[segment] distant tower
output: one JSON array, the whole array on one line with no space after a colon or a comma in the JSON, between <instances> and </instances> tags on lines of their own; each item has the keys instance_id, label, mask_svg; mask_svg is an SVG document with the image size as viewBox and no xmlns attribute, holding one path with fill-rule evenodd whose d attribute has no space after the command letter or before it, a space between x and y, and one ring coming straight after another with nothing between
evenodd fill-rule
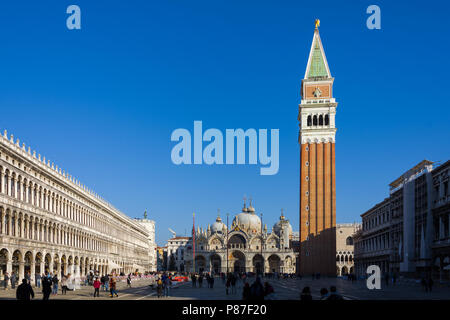
<instances>
[{"instance_id":1,"label":"distant tower","mask_svg":"<svg viewBox=\"0 0 450 320\"><path fill-rule=\"evenodd\" d=\"M300 263L299 270L300 274L309 274L319 272L324 275L336 275L336 264L335 260L336 246L336 214L335 205L336 201L335 184L335 117L337 104L334 99L332 90L334 79L331 75L319 33L319 21L316 20L314 34L304 79L302 80L301 93L302 98L298 117L300 130L299 143L301 145L300 158Z\"/></svg>"}]
</instances>

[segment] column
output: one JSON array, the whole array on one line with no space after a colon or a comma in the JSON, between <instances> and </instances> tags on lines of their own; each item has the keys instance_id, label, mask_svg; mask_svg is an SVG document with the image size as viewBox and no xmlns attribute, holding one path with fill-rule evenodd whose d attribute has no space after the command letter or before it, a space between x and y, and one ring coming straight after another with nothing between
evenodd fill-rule
<instances>
[{"instance_id":1,"label":"column","mask_svg":"<svg viewBox=\"0 0 450 320\"><path fill-rule=\"evenodd\" d=\"M18 229L18 212L16 212L14 216L14 235L15 237L19 237L20 233Z\"/></svg>"},{"instance_id":2,"label":"column","mask_svg":"<svg viewBox=\"0 0 450 320\"><path fill-rule=\"evenodd\" d=\"M12 268L12 260L8 258L8 260L6 264L6 272L8 273L9 277L11 276ZM10 285L10 281L8 281L7 286L8 288Z\"/></svg>"},{"instance_id":3,"label":"column","mask_svg":"<svg viewBox=\"0 0 450 320\"><path fill-rule=\"evenodd\" d=\"M48 269L49 273L53 273L53 266L54 268L53 263L53 258L52 258L49 263L49 265Z\"/></svg>"},{"instance_id":4,"label":"column","mask_svg":"<svg viewBox=\"0 0 450 320\"><path fill-rule=\"evenodd\" d=\"M23 262L19 262L19 268L18 279L18 283L21 284L21 280L25 278L24 269L25 271L24 266L24 262L22 261Z\"/></svg>"},{"instance_id":5,"label":"column","mask_svg":"<svg viewBox=\"0 0 450 320\"><path fill-rule=\"evenodd\" d=\"M12 236L12 214L13 213L9 212L8 217L8 223L7 228L9 237L10 236Z\"/></svg>"},{"instance_id":6,"label":"column","mask_svg":"<svg viewBox=\"0 0 450 320\"><path fill-rule=\"evenodd\" d=\"M8 175L7 179L8 183L7 184L8 188L7 186L7 190L6 194L10 196L11 196L11 177L12 176Z\"/></svg>"},{"instance_id":7,"label":"column","mask_svg":"<svg viewBox=\"0 0 450 320\"><path fill-rule=\"evenodd\" d=\"M35 262L34 257L33 255L32 260L30 264L30 277L31 283L35 283Z\"/></svg>"},{"instance_id":8,"label":"column","mask_svg":"<svg viewBox=\"0 0 450 320\"><path fill-rule=\"evenodd\" d=\"M18 193L19 189L18 187L20 182L18 178L15 180L14 187L14 196L16 199L20 199L20 195Z\"/></svg>"}]
</instances>

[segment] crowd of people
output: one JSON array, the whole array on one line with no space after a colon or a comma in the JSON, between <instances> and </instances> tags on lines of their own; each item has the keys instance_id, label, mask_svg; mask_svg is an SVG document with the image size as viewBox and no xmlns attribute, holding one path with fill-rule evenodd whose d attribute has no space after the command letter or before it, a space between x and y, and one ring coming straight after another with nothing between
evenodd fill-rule
<instances>
[{"instance_id":1,"label":"crowd of people","mask_svg":"<svg viewBox=\"0 0 450 320\"><path fill-rule=\"evenodd\" d=\"M34 279L34 290L33 289L30 272L26 272L25 276L20 285L16 286L20 280L14 271L10 274L5 271L3 278L3 286L6 291L8 288L8 283L11 282L11 289L16 290L16 298L19 300L30 300L34 298L36 289L42 289L43 300L49 300L51 295L57 295L60 288L62 295L66 295L68 291L75 291L81 283L87 286L92 286L94 289L94 297L100 297L100 290L108 292L110 297L118 297L117 288L117 281L122 281L126 277L127 287L131 287L131 283L132 279L153 277L155 275L148 273L143 274L136 272L127 276L122 273L118 275L114 273L102 275L100 276L98 272L92 271L84 277L75 279L70 273L59 278L57 274L46 271L43 275L36 273Z\"/></svg>"},{"instance_id":2,"label":"crowd of people","mask_svg":"<svg viewBox=\"0 0 450 320\"><path fill-rule=\"evenodd\" d=\"M331 286L329 292L327 288L324 288L320 289L320 300L343 300L343 298L339 293L338 295L337 289L335 286ZM308 301L313 300L310 287L309 286L305 286L302 291L300 295L300 300L304 301Z\"/></svg>"}]
</instances>

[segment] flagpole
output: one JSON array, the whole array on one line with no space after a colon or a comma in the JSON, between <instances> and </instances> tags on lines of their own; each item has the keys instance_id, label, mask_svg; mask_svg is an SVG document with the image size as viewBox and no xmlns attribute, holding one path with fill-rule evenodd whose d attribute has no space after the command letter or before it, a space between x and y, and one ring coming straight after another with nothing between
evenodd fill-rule
<instances>
[{"instance_id":1,"label":"flagpole","mask_svg":"<svg viewBox=\"0 0 450 320\"><path fill-rule=\"evenodd\" d=\"M195 211L193 214L193 273L195 273Z\"/></svg>"},{"instance_id":2,"label":"flagpole","mask_svg":"<svg viewBox=\"0 0 450 320\"><path fill-rule=\"evenodd\" d=\"M226 233L227 231L226 244L226 253L227 257L226 262L227 260L226 270L226 274L228 274L228 269L229 265L228 258L229 260L228 255L228 236L229 232L228 227L228 221L229 213L227 213L227 228Z\"/></svg>"}]
</instances>

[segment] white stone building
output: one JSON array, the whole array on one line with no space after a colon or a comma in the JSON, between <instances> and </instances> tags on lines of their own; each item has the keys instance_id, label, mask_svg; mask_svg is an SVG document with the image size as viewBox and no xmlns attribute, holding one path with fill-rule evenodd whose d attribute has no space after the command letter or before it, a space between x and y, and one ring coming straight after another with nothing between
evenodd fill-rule
<instances>
[{"instance_id":1,"label":"white stone building","mask_svg":"<svg viewBox=\"0 0 450 320\"><path fill-rule=\"evenodd\" d=\"M167 270L170 271L181 271L179 272L189 271L185 269L185 260L188 244L192 238L188 237L179 236L173 235L175 236L168 240L167 247ZM174 263L175 267L176 268L172 268L171 263L172 258Z\"/></svg>"},{"instance_id":2,"label":"white stone building","mask_svg":"<svg viewBox=\"0 0 450 320\"><path fill-rule=\"evenodd\" d=\"M153 220L147 219L147 212L144 213L144 218L142 219L134 219L147 230L148 234L148 252L149 258L148 271L157 271L157 245L155 239L156 236L155 231L155 221Z\"/></svg>"},{"instance_id":3,"label":"white stone building","mask_svg":"<svg viewBox=\"0 0 450 320\"><path fill-rule=\"evenodd\" d=\"M195 272L209 271L214 273L231 271L260 273L262 272L295 273L296 257L294 251L290 246L290 241L292 237L292 228L288 220L281 214L279 221L275 223L270 234L267 230L267 225L262 228L261 220L250 203L248 209L244 203L243 211L234 217L230 231L219 215L213 224L206 229L198 228L195 234ZM194 270L193 251L193 243L191 238L186 246L187 250L184 257L185 261L185 270L190 271Z\"/></svg>"},{"instance_id":4,"label":"white stone building","mask_svg":"<svg viewBox=\"0 0 450 320\"><path fill-rule=\"evenodd\" d=\"M149 269L148 241L149 233L144 227L115 208L66 172L29 148L19 144L19 140L14 141L13 136L8 139L6 131L0 138L0 274L15 272L22 280L25 273L29 273L33 282L35 273L42 273L47 270L59 274L71 274L76 277L82 276L91 270L97 270L102 274L113 271L126 273L138 270L145 271Z\"/></svg>"}]
</instances>

